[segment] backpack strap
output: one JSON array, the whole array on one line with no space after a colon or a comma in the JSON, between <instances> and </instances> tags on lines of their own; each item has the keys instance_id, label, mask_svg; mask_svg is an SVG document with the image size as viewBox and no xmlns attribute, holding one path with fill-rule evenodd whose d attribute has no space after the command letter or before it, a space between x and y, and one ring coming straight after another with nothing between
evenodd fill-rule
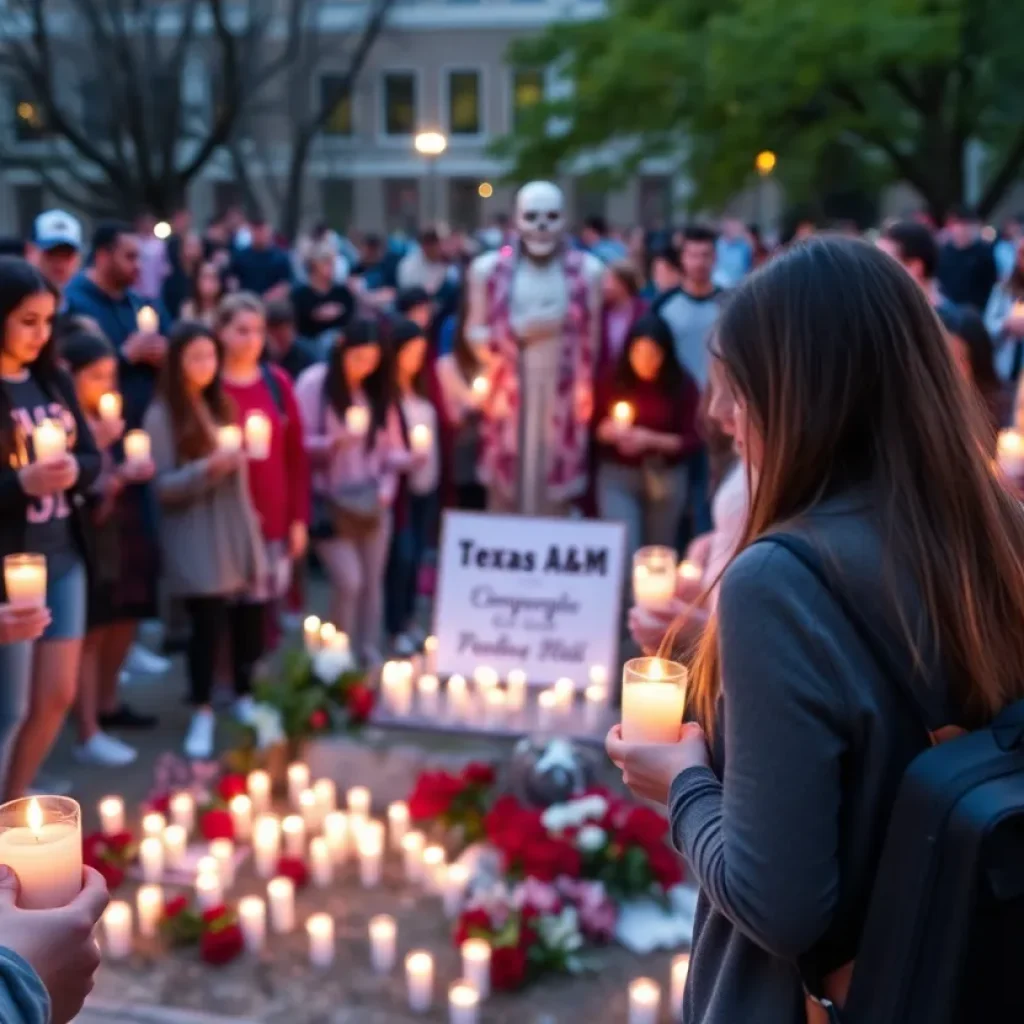
<instances>
[{"instance_id":1,"label":"backpack strap","mask_svg":"<svg viewBox=\"0 0 1024 1024\"><path fill-rule=\"evenodd\" d=\"M280 383L270 365L265 361L261 361L260 365L262 380L269 391L275 406L281 415L285 417L285 407Z\"/></svg>"}]
</instances>

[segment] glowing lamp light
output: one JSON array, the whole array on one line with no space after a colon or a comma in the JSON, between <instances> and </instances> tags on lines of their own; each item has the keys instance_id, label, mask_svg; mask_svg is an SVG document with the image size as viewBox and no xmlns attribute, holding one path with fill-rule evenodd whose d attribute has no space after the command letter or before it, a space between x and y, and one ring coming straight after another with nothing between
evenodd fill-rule
<instances>
[{"instance_id":1,"label":"glowing lamp light","mask_svg":"<svg viewBox=\"0 0 1024 1024\"><path fill-rule=\"evenodd\" d=\"M427 157L438 157L447 150L447 139L441 132L431 130L419 132L414 139L414 148L421 155Z\"/></svg>"},{"instance_id":2,"label":"glowing lamp light","mask_svg":"<svg viewBox=\"0 0 1024 1024\"><path fill-rule=\"evenodd\" d=\"M161 240L165 240L171 236L172 232L172 227L167 221L160 221L155 224L153 228L153 233L156 238Z\"/></svg>"},{"instance_id":3,"label":"glowing lamp light","mask_svg":"<svg viewBox=\"0 0 1024 1024\"><path fill-rule=\"evenodd\" d=\"M478 187L478 194L480 198L487 199L492 198L494 191L492 184L486 181L480 183Z\"/></svg>"},{"instance_id":4,"label":"glowing lamp light","mask_svg":"<svg viewBox=\"0 0 1024 1024\"><path fill-rule=\"evenodd\" d=\"M764 176L770 175L775 169L777 162L776 154L773 151L765 150L758 153L755 159L755 167L759 175Z\"/></svg>"}]
</instances>

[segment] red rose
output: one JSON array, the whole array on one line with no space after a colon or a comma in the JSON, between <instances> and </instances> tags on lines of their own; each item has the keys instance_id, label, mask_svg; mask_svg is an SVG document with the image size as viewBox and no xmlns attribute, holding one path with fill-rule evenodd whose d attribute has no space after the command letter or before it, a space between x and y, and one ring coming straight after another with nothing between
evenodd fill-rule
<instances>
[{"instance_id":1,"label":"red rose","mask_svg":"<svg viewBox=\"0 0 1024 1024\"><path fill-rule=\"evenodd\" d=\"M247 781L245 776L240 774L228 774L221 777L218 783L218 793L221 799L226 803L230 802L234 797L247 794Z\"/></svg>"},{"instance_id":2,"label":"red rose","mask_svg":"<svg viewBox=\"0 0 1024 1024\"><path fill-rule=\"evenodd\" d=\"M375 692L361 683L356 683L349 689L346 699L346 705L351 722L362 723L368 720L373 710L375 702Z\"/></svg>"},{"instance_id":3,"label":"red rose","mask_svg":"<svg viewBox=\"0 0 1024 1024\"><path fill-rule=\"evenodd\" d=\"M107 842L111 851L117 853L123 853L134 841L134 837L130 831L125 830L107 838Z\"/></svg>"},{"instance_id":4,"label":"red rose","mask_svg":"<svg viewBox=\"0 0 1024 1024\"><path fill-rule=\"evenodd\" d=\"M278 862L276 870L277 875L291 879L297 889L302 888L307 885L309 878L306 866L301 858L287 857L281 857Z\"/></svg>"},{"instance_id":5,"label":"red rose","mask_svg":"<svg viewBox=\"0 0 1024 1024\"><path fill-rule=\"evenodd\" d=\"M201 958L204 962L216 966L224 965L234 959L244 951L244 939L241 931L237 924L230 924L222 928L206 930L201 934L199 949Z\"/></svg>"},{"instance_id":6,"label":"red rose","mask_svg":"<svg viewBox=\"0 0 1024 1024\"><path fill-rule=\"evenodd\" d=\"M410 815L413 820L428 820L440 817L448 813L454 800L464 790L464 783L456 777L444 772L424 772L418 777L408 800Z\"/></svg>"},{"instance_id":7,"label":"red rose","mask_svg":"<svg viewBox=\"0 0 1024 1024\"><path fill-rule=\"evenodd\" d=\"M510 991L521 988L526 979L527 957L527 951L519 947L500 947L492 950L491 957L490 972L491 986L493 990Z\"/></svg>"},{"instance_id":8,"label":"red rose","mask_svg":"<svg viewBox=\"0 0 1024 1024\"><path fill-rule=\"evenodd\" d=\"M146 806L150 812L159 813L167 817L170 810L170 801L171 797L170 793L165 793L150 798Z\"/></svg>"},{"instance_id":9,"label":"red rose","mask_svg":"<svg viewBox=\"0 0 1024 1024\"><path fill-rule=\"evenodd\" d=\"M209 841L219 838L234 839L234 829L232 816L227 809L212 809L203 813L200 819L200 830L204 838Z\"/></svg>"},{"instance_id":10,"label":"red rose","mask_svg":"<svg viewBox=\"0 0 1024 1024\"><path fill-rule=\"evenodd\" d=\"M227 916L229 912L225 905L221 904L214 907L203 911L202 918L205 925L210 925Z\"/></svg>"},{"instance_id":11,"label":"red rose","mask_svg":"<svg viewBox=\"0 0 1024 1024\"><path fill-rule=\"evenodd\" d=\"M123 882L126 874L122 868L106 859L101 859L93 865L89 865L99 872L104 879L108 890L112 891L119 887Z\"/></svg>"},{"instance_id":12,"label":"red rose","mask_svg":"<svg viewBox=\"0 0 1024 1024\"><path fill-rule=\"evenodd\" d=\"M179 895L166 902L163 914L165 919L173 919L185 911L189 905L189 901L187 897Z\"/></svg>"},{"instance_id":13,"label":"red rose","mask_svg":"<svg viewBox=\"0 0 1024 1024\"><path fill-rule=\"evenodd\" d=\"M488 934L492 931L492 924L489 916L485 910L478 908L464 912L460 917L455 930L454 939L456 947L460 947L465 940L480 932Z\"/></svg>"},{"instance_id":14,"label":"red rose","mask_svg":"<svg viewBox=\"0 0 1024 1024\"><path fill-rule=\"evenodd\" d=\"M107 839L102 833L92 833L83 837L83 861L87 866L96 867L98 862L104 859L109 849Z\"/></svg>"},{"instance_id":15,"label":"red rose","mask_svg":"<svg viewBox=\"0 0 1024 1024\"><path fill-rule=\"evenodd\" d=\"M462 773L462 777L468 784L482 786L489 786L494 784L496 777L495 769L492 765L480 762L471 762L465 766Z\"/></svg>"},{"instance_id":16,"label":"red rose","mask_svg":"<svg viewBox=\"0 0 1024 1024\"><path fill-rule=\"evenodd\" d=\"M683 881L683 870L680 858L669 848L662 843L651 848L647 853L650 869L656 880L666 891Z\"/></svg>"},{"instance_id":17,"label":"red rose","mask_svg":"<svg viewBox=\"0 0 1024 1024\"><path fill-rule=\"evenodd\" d=\"M316 731L322 730L327 728L329 721L327 714L323 709L317 709L310 714L309 723L309 727Z\"/></svg>"},{"instance_id":18,"label":"red rose","mask_svg":"<svg viewBox=\"0 0 1024 1024\"><path fill-rule=\"evenodd\" d=\"M526 875L545 882L552 882L560 876L578 878L581 870L581 855L570 842L560 839L543 838L535 839L527 845L523 852L523 869Z\"/></svg>"},{"instance_id":19,"label":"red rose","mask_svg":"<svg viewBox=\"0 0 1024 1024\"><path fill-rule=\"evenodd\" d=\"M541 812L523 807L513 796L505 795L498 798L484 819L484 826L488 839L504 856L506 867L511 867L524 859L527 850L537 842L547 841L546 832L541 821Z\"/></svg>"},{"instance_id":20,"label":"red rose","mask_svg":"<svg viewBox=\"0 0 1024 1024\"><path fill-rule=\"evenodd\" d=\"M667 821L660 813L643 806L632 806L613 838L622 846L636 845L648 852L657 847L663 847L668 831Z\"/></svg>"}]
</instances>

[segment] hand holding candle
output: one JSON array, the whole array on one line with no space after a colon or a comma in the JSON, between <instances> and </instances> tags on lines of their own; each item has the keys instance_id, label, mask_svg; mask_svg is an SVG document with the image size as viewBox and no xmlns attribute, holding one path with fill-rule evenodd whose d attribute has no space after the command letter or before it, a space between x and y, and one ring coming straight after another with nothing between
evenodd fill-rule
<instances>
[{"instance_id":1,"label":"hand holding candle","mask_svg":"<svg viewBox=\"0 0 1024 1024\"><path fill-rule=\"evenodd\" d=\"M75 801L64 797L42 796L11 801L0 806L0 862L13 870L19 881L19 906L24 909L54 909L68 905L82 889L82 863L81 809Z\"/></svg>"},{"instance_id":2,"label":"hand holding candle","mask_svg":"<svg viewBox=\"0 0 1024 1024\"><path fill-rule=\"evenodd\" d=\"M241 451L243 444L243 436L242 429L235 424L229 424L218 427L217 432L217 446L218 450L225 452L233 453Z\"/></svg>"},{"instance_id":3,"label":"hand holding candle","mask_svg":"<svg viewBox=\"0 0 1024 1024\"><path fill-rule=\"evenodd\" d=\"M433 434L429 426L422 424L415 424L410 431L410 447L414 453L423 454L428 453L433 442Z\"/></svg>"},{"instance_id":4,"label":"hand holding candle","mask_svg":"<svg viewBox=\"0 0 1024 1024\"><path fill-rule=\"evenodd\" d=\"M98 402L97 409L100 419L109 422L115 422L121 419L123 404L122 397L119 393L113 392L109 392L101 395Z\"/></svg>"},{"instance_id":5,"label":"hand holding candle","mask_svg":"<svg viewBox=\"0 0 1024 1024\"><path fill-rule=\"evenodd\" d=\"M676 582L677 554L673 549L661 546L651 546L639 549L634 555L633 564L633 587L635 603L642 607L659 608L670 602L675 594Z\"/></svg>"},{"instance_id":6,"label":"hand holding candle","mask_svg":"<svg viewBox=\"0 0 1024 1024\"><path fill-rule=\"evenodd\" d=\"M41 554L13 554L4 556L4 580L8 603L15 605L45 608L47 588L47 569L45 557Z\"/></svg>"},{"instance_id":7,"label":"hand holding candle","mask_svg":"<svg viewBox=\"0 0 1024 1024\"><path fill-rule=\"evenodd\" d=\"M632 426L635 418L635 412L632 405L628 402L624 401L618 401L613 405L611 413L613 422L617 430L623 431Z\"/></svg>"},{"instance_id":8,"label":"hand holding candle","mask_svg":"<svg viewBox=\"0 0 1024 1024\"><path fill-rule=\"evenodd\" d=\"M253 460L260 461L267 459L270 453L272 430L272 425L270 420L263 412L255 411L247 415L244 426L244 432L245 446L248 457Z\"/></svg>"},{"instance_id":9,"label":"hand holding candle","mask_svg":"<svg viewBox=\"0 0 1024 1024\"><path fill-rule=\"evenodd\" d=\"M137 311L136 318L136 326L138 331L143 334L156 334L159 330L159 317L156 311L152 306L144 305Z\"/></svg>"},{"instance_id":10,"label":"hand holding candle","mask_svg":"<svg viewBox=\"0 0 1024 1024\"><path fill-rule=\"evenodd\" d=\"M622 740L627 743L676 743L679 738L685 702L686 669L681 664L657 658L639 658L626 662L623 673L622 710Z\"/></svg>"},{"instance_id":11,"label":"hand holding candle","mask_svg":"<svg viewBox=\"0 0 1024 1024\"><path fill-rule=\"evenodd\" d=\"M123 444L125 463L132 465L137 465L147 462L151 457L151 443L149 435L144 430L131 430L124 436Z\"/></svg>"},{"instance_id":12,"label":"hand holding candle","mask_svg":"<svg viewBox=\"0 0 1024 1024\"><path fill-rule=\"evenodd\" d=\"M345 414L345 424L347 432L355 437L364 437L367 433L370 423L370 416L369 411L366 407L357 405L350 405Z\"/></svg>"},{"instance_id":13,"label":"hand holding candle","mask_svg":"<svg viewBox=\"0 0 1024 1024\"><path fill-rule=\"evenodd\" d=\"M34 461L38 463L44 463L56 461L66 454L67 446L67 435L63 424L54 419L45 419L32 431Z\"/></svg>"}]
</instances>

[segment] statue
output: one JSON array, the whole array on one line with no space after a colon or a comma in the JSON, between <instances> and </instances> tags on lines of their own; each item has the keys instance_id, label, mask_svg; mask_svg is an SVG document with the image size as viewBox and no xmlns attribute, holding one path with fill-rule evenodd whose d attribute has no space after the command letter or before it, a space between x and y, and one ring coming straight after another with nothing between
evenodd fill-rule
<instances>
[{"instance_id":1,"label":"statue","mask_svg":"<svg viewBox=\"0 0 1024 1024\"><path fill-rule=\"evenodd\" d=\"M480 478L488 490L488 504L491 511L556 516L568 515L572 501L585 492L595 364L599 346L603 264L590 254L572 249L566 244L563 196L558 186L548 182L532 182L520 189L516 201L517 245L481 255L469 269L467 339L481 350L490 386L481 432Z\"/></svg>"}]
</instances>

